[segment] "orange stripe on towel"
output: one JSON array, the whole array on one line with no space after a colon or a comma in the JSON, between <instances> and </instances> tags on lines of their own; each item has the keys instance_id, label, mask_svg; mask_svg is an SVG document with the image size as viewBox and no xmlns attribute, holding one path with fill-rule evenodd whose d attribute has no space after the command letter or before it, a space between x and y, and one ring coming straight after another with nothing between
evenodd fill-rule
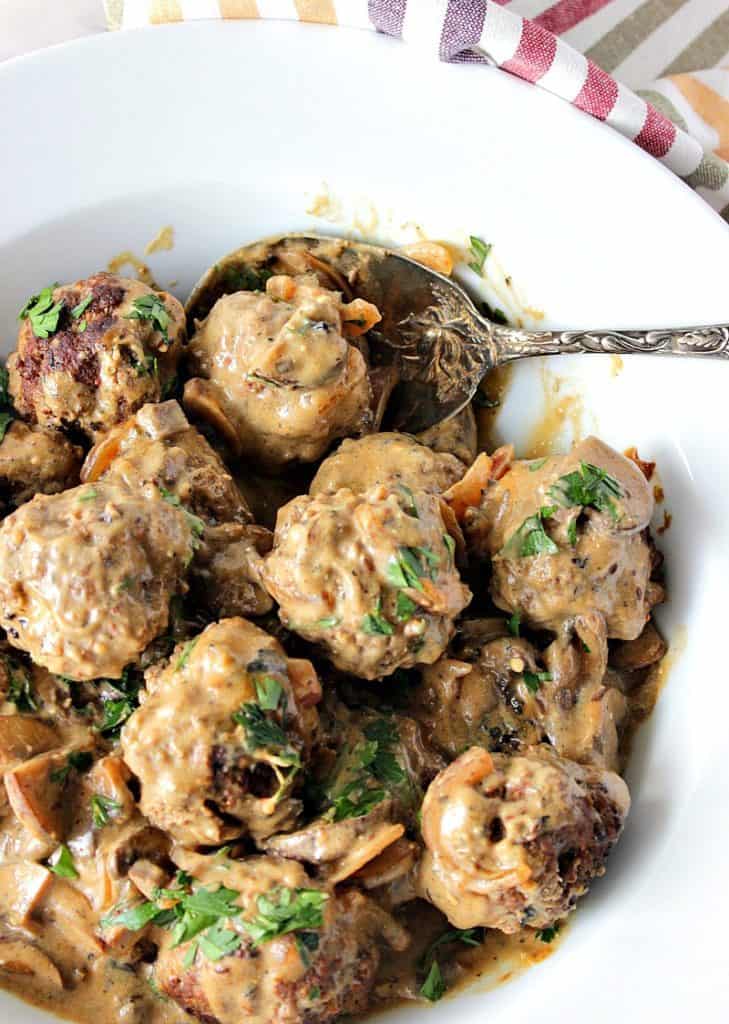
<instances>
[{"instance_id":1,"label":"orange stripe on towel","mask_svg":"<svg viewBox=\"0 0 729 1024\"><path fill-rule=\"evenodd\" d=\"M299 19L305 22L311 22L335 25L338 23L333 0L295 0L295 5Z\"/></svg>"},{"instance_id":2,"label":"orange stripe on towel","mask_svg":"<svg viewBox=\"0 0 729 1024\"><path fill-rule=\"evenodd\" d=\"M719 137L718 145L714 151L719 157L725 160L729 160L729 101L704 83L688 74L670 76L670 80L674 83L697 114L710 126L716 131Z\"/></svg>"},{"instance_id":3,"label":"orange stripe on towel","mask_svg":"<svg viewBox=\"0 0 729 1024\"><path fill-rule=\"evenodd\" d=\"M219 0L219 4L221 16L226 19L255 19L261 17L257 5L256 0Z\"/></svg>"},{"instance_id":4,"label":"orange stripe on towel","mask_svg":"<svg viewBox=\"0 0 729 1024\"><path fill-rule=\"evenodd\" d=\"M183 15L180 3L176 0L154 0L151 6L149 19L152 24L183 21Z\"/></svg>"}]
</instances>

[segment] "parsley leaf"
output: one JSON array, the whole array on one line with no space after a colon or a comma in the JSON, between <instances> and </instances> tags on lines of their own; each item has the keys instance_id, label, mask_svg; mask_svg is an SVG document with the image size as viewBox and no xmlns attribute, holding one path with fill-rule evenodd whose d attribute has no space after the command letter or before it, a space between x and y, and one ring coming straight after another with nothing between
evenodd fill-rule
<instances>
[{"instance_id":1,"label":"parsley leaf","mask_svg":"<svg viewBox=\"0 0 729 1024\"><path fill-rule=\"evenodd\" d=\"M61 844L48 860L48 866L51 871L59 877L64 878L76 879L80 877L77 871L70 851L65 844Z\"/></svg>"},{"instance_id":2,"label":"parsley leaf","mask_svg":"<svg viewBox=\"0 0 729 1024\"><path fill-rule=\"evenodd\" d=\"M0 362L0 404L6 405L10 404L10 400L8 391L9 379L9 374L7 368Z\"/></svg>"},{"instance_id":3,"label":"parsley leaf","mask_svg":"<svg viewBox=\"0 0 729 1024\"><path fill-rule=\"evenodd\" d=\"M507 626L510 633L515 637L519 637L520 635L521 614L516 610L507 621Z\"/></svg>"},{"instance_id":4,"label":"parsley leaf","mask_svg":"<svg viewBox=\"0 0 729 1024\"><path fill-rule=\"evenodd\" d=\"M396 555L391 557L388 564L386 574L388 581L398 588L409 588L423 591L422 577L430 576L440 563L440 558L436 553L425 547L400 547Z\"/></svg>"},{"instance_id":5,"label":"parsley leaf","mask_svg":"<svg viewBox=\"0 0 729 1024\"><path fill-rule=\"evenodd\" d=\"M7 429L14 418L13 414L7 411L2 411L0 414L0 443L4 439Z\"/></svg>"},{"instance_id":6,"label":"parsley leaf","mask_svg":"<svg viewBox=\"0 0 729 1024\"><path fill-rule=\"evenodd\" d=\"M528 463L528 467L529 472L536 472L544 466L549 458L545 457L543 458L531 461Z\"/></svg>"},{"instance_id":7,"label":"parsley leaf","mask_svg":"<svg viewBox=\"0 0 729 1024\"><path fill-rule=\"evenodd\" d=\"M15 705L18 712L32 713L38 710L39 706L34 693L30 676L24 666L6 657L5 662L9 680L7 700Z\"/></svg>"},{"instance_id":8,"label":"parsley leaf","mask_svg":"<svg viewBox=\"0 0 729 1024\"><path fill-rule=\"evenodd\" d=\"M601 512L607 512L615 523L620 519L615 500L622 497L622 490L618 482L604 470L590 463L581 462L579 471L575 471L559 478L549 490L550 497L564 507L580 506L585 507L593 507Z\"/></svg>"},{"instance_id":9,"label":"parsley leaf","mask_svg":"<svg viewBox=\"0 0 729 1024\"><path fill-rule=\"evenodd\" d=\"M578 538L577 535L577 519L572 519L569 523L567 529L567 535L569 543L572 547L576 546Z\"/></svg>"},{"instance_id":10,"label":"parsley leaf","mask_svg":"<svg viewBox=\"0 0 729 1024\"><path fill-rule=\"evenodd\" d=\"M364 616L361 627L364 633L370 635L381 635L390 636L394 634L394 628L390 622L386 619L382 613L382 605L381 598L378 598L375 609Z\"/></svg>"},{"instance_id":11,"label":"parsley leaf","mask_svg":"<svg viewBox=\"0 0 729 1024\"><path fill-rule=\"evenodd\" d=\"M450 533L443 533L443 541L446 548L450 555L451 559L454 559L456 547L456 543L454 538L452 537Z\"/></svg>"},{"instance_id":12,"label":"parsley leaf","mask_svg":"<svg viewBox=\"0 0 729 1024\"><path fill-rule=\"evenodd\" d=\"M121 804L117 801L101 794L93 794L91 798L91 805L93 825L97 828L101 828L108 824L110 818L114 816L115 812L121 809Z\"/></svg>"},{"instance_id":13,"label":"parsley leaf","mask_svg":"<svg viewBox=\"0 0 729 1024\"><path fill-rule=\"evenodd\" d=\"M395 616L399 622L407 622L411 618L417 607L416 603L401 590L397 592Z\"/></svg>"},{"instance_id":14,"label":"parsley leaf","mask_svg":"<svg viewBox=\"0 0 729 1024\"><path fill-rule=\"evenodd\" d=\"M179 497L162 486L158 486L159 492L164 500L173 507L181 509L184 513L189 527L193 535L193 549L197 549L199 545L199 539L204 533L205 525L202 519L185 508Z\"/></svg>"},{"instance_id":15,"label":"parsley leaf","mask_svg":"<svg viewBox=\"0 0 729 1024\"><path fill-rule=\"evenodd\" d=\"M469 268L478 274L482 273L485 262L492 248L492 245L483 241L480 237L471 235L469 238L469 253L471 260L468 264Z\"/></svg>"},{"instance_id":16,"label":"parsley leaf","mask_svg":"<svg viewBox=\"0 0 729 1024\"><path fill-rule=\"evenodd\" d=\"M64 306L63 298L54 304L53 299L53 292L56 284L43 289L39 294L31 297L19 313L19 320L29 319L34 335L39 339L43 340L49 338L57 329L60 316Z\"/></svg>"},{"instance_id":17,"label":"parsley leaf","mask_svg":"<svg viewBox=\"0 0 729 1024\"><path fill-rule=\"evenodd\" d=\"M560 929L560 922L556 922L555 924L539 930L535 933L535 937L540 941L546 943L550 943L554 940Z\"/></svg>"},{"instance_id":18,"label":"parsley leaf","mask_svg":"<svg viewBox=\"0 0 729 1024\"><path fill-rule=\"evenodd\" d=\"M128 319L149 320L152 324L154 329L160 331L165 339L168 340L168 329L171 319L169 312L160 298L153 292L133 300L133 310L124 317Z\"/></svg>"},{"instance_id":19,"label":"parsley leaf","mask_svg":"<svg viewBox=\"0 0 729 1024\"><path fill-rule=\"evenodd\" d=\"M78 498L78 502L88 502L94 499L98 496L98 490L92 486L88 486L84 491Z\"/></svg>"},{"instance_id":20,"label":"parsley leaf","mask_svg":"<svg viewBox=\"0 0 729 1024\"><path fill-rule=\"evenodd\" d=\"M75 320L81 317L93 300L93 293L89 292L87 296L80 301L77 305L72 308L71 315Z\"/></svg>"},{"instance_id":21,"label":"parsley leaf","mask_svg":"<svg viewBox=\"0 0 729 1024\"><path fill-rule=\"evenodd\" d=\"M419 518L419 514L414 494L411 488L406 485L401 483L402 484L398 484L398 489L403 492L408 499L410 504L405 507L405 512L410 516L417 519Z\"/></svg>"},{"instance_id":22,"label":"parsley leaf","mask_svg":"<svg viewBox=\"0 0 729 1024\"><path fill-rule=\"evenodd\" d=\"M315 626L324 629L328 629L333 628L339 624L340 620L338 616L329 616L319 620L314 623Z\"/></svg>"},{"instance_id":23,"label":"parsley leaf","mask_svg":"<svg viewBox=\"0 0 729 1024\"><path fill-rule=\"evenodd\" d=\"M201 951L210 961L216 961L236 951L240 946L242 941L240 935L231 929L224 926L218 921L199 936L198 943Z\"/></svg>"},{"instance_id":24,"label":"parsley leaf","mask_svg":"<svg viewBox=\"0 0 729 1024\"><path fill-rule=\"evenodd\" d=\"M72 770L82 773L87 772L93 762L93 755L88 751L72 751L67 756L65 765L59 769L52 772L50 776L50 782L59 783L65 782Z\"/></svg>"},{"instance_id":25,"label":"parsley leaf","mask_svg":"<svg viewBox=\"0 0 729 1024\"><path fill-rule=\"evenodd\" d=\"M426 999L432 1002L439 1001L445 993L446 989L441 970L437 961L433 960L426 978L420 989L420 994Z\"/></svg>"},{"instance_id":26,"label":"parsley leaf","mask_svg":"<svg viewBox=\"0 0 729 1024\"><path fill-rule=\"evenodd\" d=\"M269 710L273 711L278 708L283 692L283 688L280 682L270 676L266 676L261 680L255 682L255 687L258 705L264 710Z\"/></svg>"},{"instance_id":27,"label":"parsley leaf","mask_svg":"<svg viewBox=\"0 0 729 1024\"><path fill-rule=\"evenodd\" d=\"M542 554L555 554L559 551L558 547L545 530L543 521L553 515L556 510L555 506L542 506L535 515L528 517L508 540L499 553L504 557L530 557Z\"/></svg>"},{"instance_id":28,"label":"parsley leaf","mask_svg":"<svg viewBox=\"0 0 729 1024\"><path fill-rule=\"evenodd\" d=\"M378 781L395 785L401 784L407 780L406 773L397 760L394 750L399 741L399 734L394 723L384 718L380 718L366 724L363 731L367 740L377 745L373 755L367 766L368 770Z\"/></svg>"},{"instance_id":29,"label":"parsley leaf","mask_svg":"<svg viewBox=\"0 0 729 1024\"><path fill-rule=\"evenodd\" d=\"M530 671L524 671L523 676L524 682L531 693L536 694L539 689L542 682L551 681L553 677L551 673L546 671L534 673Z\"/></svg>"},{"instance_id":30,"label":"parsley leaf","mask_svg":"<svg viewBox=\"0 0 729 1024\"><path fill-rule=\"evenodd\" d=\"M141 683L138 676L133 670L131 666L126 666L120 679L108 680L99 680L107 683L115 695L106 697L103 704L103 720L97 728L98 732L111 736L117 736L122 725L138 707L139 701L138 697Z\"/></svg>"},{"instance_id":31,"label":"parsley leaf","mask_svg":"<svg viewBox=\"0 0 729 1024\"><path fill-rule=\"evenodd\" d=\"M196 637L191 640L186 642L178 659L175 665L175 672L180 671L185 668L189 660L189 658L197 642L198 638Z\"/></svg>"},{"instance_id":32,"label":"parsley leaf","mask_svg":"<svg viewBox=\"0 0 729 1024\"><path fill-rule=\"evenodd\" d=\"M244 920L239 922L252 938L254 946L259 946L279 936L296 931L317 929L322 925L324 907L329 897L327 893L316 889L301 888L293 889L282 887L269 894L262 895L257 898L257 916L249 921Z\"/></svg>"},{"instance_id":33,"label":"parsley leaf","mask_svg":"<svg viewBox=\"0 0 729 1024\"><path fill-rule=\"evenodd\" d=\"M263 748L277 757L282 764L294 766L297 770L301 764L299 755L290 745L286 734L282 727L272 720L267 718L259 705L249 702L242 705L232 716L234 722L244 728L248 750L252 753Z\"/></svg>"}]
</instances>

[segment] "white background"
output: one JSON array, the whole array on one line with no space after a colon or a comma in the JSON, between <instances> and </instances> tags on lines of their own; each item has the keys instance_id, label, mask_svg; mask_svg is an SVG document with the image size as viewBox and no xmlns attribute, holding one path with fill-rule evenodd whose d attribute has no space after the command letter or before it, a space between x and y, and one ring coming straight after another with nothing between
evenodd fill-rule
<instances>
[{"instance_id":1,"label":"white background","mask_svg":"<svg viewBox=\"0 0 729 1024\"><path fill-rule=\"evenodd\" d=\"M0 61L40 48L89 34L104 31L105 25L102 0L0 0Z\"/></svg>"}]
</instances>

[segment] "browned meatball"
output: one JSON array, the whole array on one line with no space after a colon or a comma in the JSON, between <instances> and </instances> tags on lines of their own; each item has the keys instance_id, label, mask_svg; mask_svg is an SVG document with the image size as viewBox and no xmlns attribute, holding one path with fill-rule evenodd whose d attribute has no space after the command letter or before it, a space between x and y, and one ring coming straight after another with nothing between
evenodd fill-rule
<instances>
[{"instance_id":1,"label":"browned meatball","mask_svg":"<svg viewBox=\"0 0 729 1024\"><path fill-rule=\"evenodd\" d=\"M444 913L456 928L484 926L512 934L525 925L544 929L569 913L595 877L604 873L606 858L620 835L630 804L628 789L620 776L562 759L545 747L526 756L492 755L474 746L443 771L429 787L422 807L422 833L427 848L421 865L420 884L422 894Z\"/></svg>"},{"instance_id":2,"label":"browned meatball","mask_svg":"<svg viewBox=\"0 0 729 1024\"><path fill-rule=\"evenodd\" d=\"M178 502L199 518L200 542L189 573L195 594L217 616L263 614L271 609L273 603L261 583L262 553L270 548L270 532L252 524L250 511L236 484L218 455L203 436L190 425L177 401L144 405L132 418L108 433L89 453L82 472L83 480L119 480L133 488L159 490L169 501Z\"/></svg>"},{"instance_id":3,"label":"browned meatball","mask_svg":"<svg viewBox=\"0 0 729 1024\"><path fill-rule=\"evenodd\" d=\"M78 483L83 454L82 449L71 443L59 432L28 425L16 419L9 426L0 445L0 508L16 507L31 499L36 493L53 494L74 486Z\"/></svg>"},{"instance_id":4,"label":"browned meatball","mask_svg":"<svg viewBox=\"0 0 729 1024\"><path fill-rule=\"evenodd\" d=\"M593 437L576 446L569 455L513 464L498 481L492 482L483 495L480 508L466 512L467 534L475 554L492 559L491 595L496 604L507 611L520 613L528 625L557 631L581 612L596 611L604 614L609 638L632 639L640 634L658 594L649 582L653 560L645 532L653 511L653 496L643 475L634 463Z\"/></svg>"},{"instance_id":5,"label":"browned meatball","mask_svg":"<svg viewBox=\"0 0 729 1024\"><path fill-rule=\"evenodd\" d=\"M318 721L315 705L321 697L317 676L310 662L288 658L276 639L241 618L231 618L207 627L200 635L177 648L165 669L152 668L146 675L148 692L145 701L124 726L121 742L125 759L141 783L140 808L150 821L187 845L220 843L249 833L259 839L294 826L302 806L294 794L300 781L302 762L313 739Z\"/></svg>"},{"instance_id":6,"label":"browned meatball","mask_svg":"<svg viewBox=\"0 0 729 1024\"><path fill-rule=\"evenodd\" d=\"M166 502L159 493L143 496L118 483L101 481L49 496L39 495L6 518L0 529L0 621L13 645L27 651L36 662L61 675L80 680L104 676L116 678L168 624L170 597L184 591L183 573L194 552L195 537L184 511Z\"/></svg>"},{"instance_id":7,"label":"browned meatball","mask_svg":"<svg viewBox=\"0 0 729 1024\"><path fill-rule=\"evenodd\" d=\"M33 298L22 313L17 348L8 360L9 388L17 409L30 421L46 427L78 429L94 439L129 416L145 402L158 401L174 374L185 332L185 314L179 302L167 292L155 292L143 283L100 271L87 279L48 290Z\"/></svg>"},{"instance_id":8,"label":"browned meatball","mask_svg":"<svg viewBox=\"0 0 729 1024\"><path fill-rule=\"evenodd\" d=\"M422 685L417 693L419 714L433 742L452 757L472 745L482 746L493 752L522 753L546 741L562 756L578 762L616 770L618 766L619 727L626 713L626 700L617 685L618 679L607 667L607 645L604 622L598 612L576 617L574 635L563 633L540 655L528 640L509 635L504 620L476 620L463 624L447 655L423 670Z\"/></svg>"},{"instance_id":9,"label":"browned meatball","mask_svg":"<svg viewBox=\"0 0 729 1024\"><path fill-rule=\"evenodd\" d=\"M358 1013L367 1007L379 962L382 939L402 950L409 940L401 928L373 902L357 891L329 892L310 880L301 864L272 857L252 857L242 862L199 857L183 862L194 876L193 889L199 886L212 893L224 886L241 914L222 920L232 951L214 960L207 958L204 938L191 958L191 941L174 948L169 935L164 938L154 970L158 987L184 1009L209 1024L324 1024L343 1014ZM285 901L296 907L309 900L308 924L283 934L275 930L262 936L256 926L268 900L276 907Z\"/></svg>"},{"instance_id":10,"label":"browned meatball","mask_svg":"<svg viewBox=\"0 0 729 1024\"><path fill-rule=\"evenodd\" d=\"M385 431L356 440L346 440L322 463L311 484L309 493L315 495L323 492L334 493L344 487L359 495L379 483L393 488L398 486L440 495L464 475L466 467L454 455L438 454L409 435Z\"/></svg>"},{"instance_id":11,"label":"browned meatball","mask_svg":"<svg viewBox=\"0 0 729 1024\"><path fill-rule=\"evenodd\" d=\"M336 438L362 433L371 423L371 392L366 361L360 350L347 339L380 319L375 308L359 300L345 306L339 294L321 287L314 276L289 277L281 274L268 280L265 293L240 291L220 298L198 329L190 344L190 359L197 378L185 385L185 407L214 423L234 449L270 467L296 460L308 462L319 458Z\"/></svg>"},{"instance_id":12,"label":"browned meatball","mask_svg":"<svg viewBox=\"0 0 729 1024\"><path fill-rule=\"evenodd\" d=\"M462 463L469 465L475 460L478 450L478 436L476 419L472 406L468 404L460 413L436 424L427 430L417 435L417 439L437 453L446 453L457 457Z\"/></svg>"},{"instance_id":13,"label":"browned meatball","mask_svg":"<svg viewBox=\"0 0 729 1024\"><path fill-rule=\"evenodd\" d=\"M445 523L440 499L433 495L378 486L359 496L346 489L317 497L299 496L279 511L272 553L265 559L264 582L279 604L282 622L307 639L319 643L336 666L367 680L389 675L398 668L436 661L454 630L454 620L471 599L470 591L461 581L452 556L455 545Z\"/></svg>"}]
</instances>

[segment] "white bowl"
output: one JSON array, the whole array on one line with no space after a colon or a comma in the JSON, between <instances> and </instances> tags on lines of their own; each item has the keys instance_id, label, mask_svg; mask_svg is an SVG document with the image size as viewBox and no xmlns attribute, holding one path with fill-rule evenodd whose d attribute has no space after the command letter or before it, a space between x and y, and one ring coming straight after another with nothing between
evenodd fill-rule
<instances>
[{"instance_id":1,"label":"white bowl","mask_svg":"<svg viewBox=\"0 0 729 1024\"><path fill-rule=\"evenodd\" d=\"M141 252L163 225L175 226L175 248L148 258L156 278L183 298L204 267L245 240L289 229L352 230L355 220L372 237L385 242L414 236L417 222L428 236L463 244L471 232L495 244L489 269L501 294L507 272L520 296L512 306L545 311L545 325L642 326L728 321L729 229L694 192L618 134L549 95L490 68L439 65L433 56L373 34L279 23L201 23L127 33L68 45L0 66L0 119L3 133L0 326L7 353L14 345L17 311L30 293L55 280L70 281L98 269L121 250ZM427 1012L441 1023L536 1021L542 1024L611 1024L615 1020L727 1020L729 981L724 932L729 910L725 870L729 836L726 754L729 689L721 646L729 570L729 471L725 440L729 368L726 363L630 357L619 373L608 356L522 364L499 422L503 435L524 442L541 413L543 391L561 374L563 393L581 396L587 426L620 449L636 443L643 457L657 459L674 524L659 541L667 557L670 600L658 617L675 650L672 669L654 716L641 733L629 774L635 804L607 876L584 902L555 956L509 983L487 992L477 986L432 1008L418 1006L396 1012L408 1024ZM46 1016L0 993L0 1019L10 1024L47 1020ZM317 201L324 218L306 215Z\"/></svg>"}]
</instances>

